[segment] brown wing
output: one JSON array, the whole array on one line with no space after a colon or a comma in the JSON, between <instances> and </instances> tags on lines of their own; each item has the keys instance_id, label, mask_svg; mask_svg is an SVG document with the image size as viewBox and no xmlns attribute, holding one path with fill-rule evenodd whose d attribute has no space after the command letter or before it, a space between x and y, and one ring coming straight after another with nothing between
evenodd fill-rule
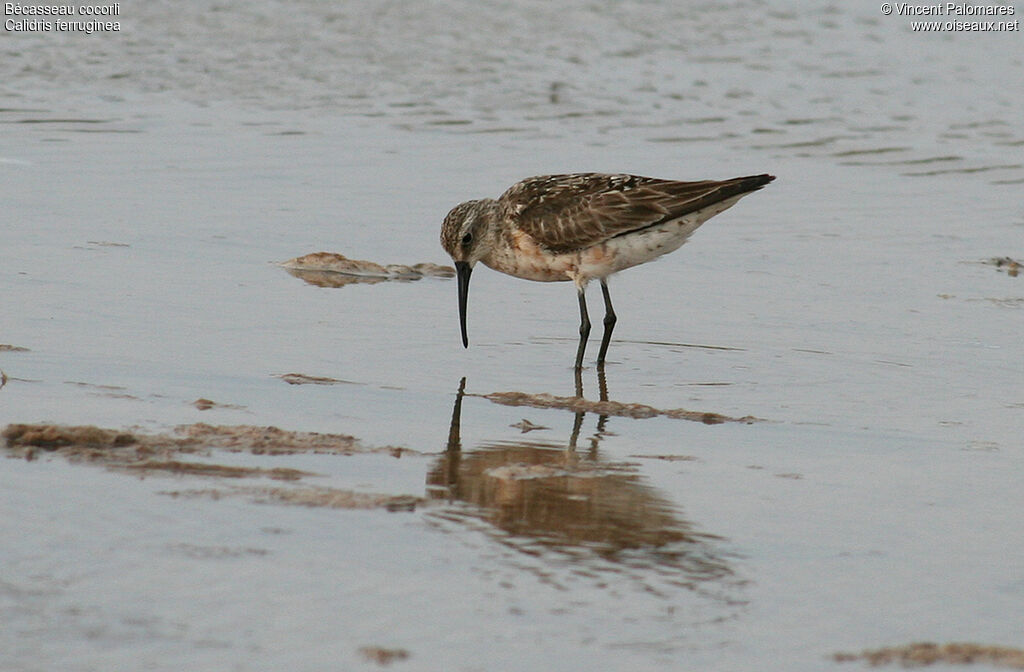
<instances>
[{"instance_id":1,"label":"brown wing","mask_svg":"<svg viewBox=\"0 0 1024 672\"><path fill-rule=\"evenodd\" d=\"M512 186L498 200L503 216L516 222L519 228L549 250L560 253L573 251L601 243L611 238L681 217L727 199L759 189L775 178L768 175L749 176L722 181L681 182L621 174L582 173L529 178Z\"/></svg>"}]
</instances>

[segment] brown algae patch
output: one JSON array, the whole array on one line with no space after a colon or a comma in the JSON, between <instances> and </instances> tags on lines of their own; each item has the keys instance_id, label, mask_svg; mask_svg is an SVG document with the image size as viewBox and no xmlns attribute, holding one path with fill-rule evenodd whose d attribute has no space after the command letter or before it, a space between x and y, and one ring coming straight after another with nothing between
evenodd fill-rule
<instances>
[{"instance_id":1,"label":"brown algae patch","mask_svg":"<svg viewBox=\"0 0 1024 672\"><path fill-rule=\"evenodd\" d=\"M53 451L71 446L99 450L120 448L138 443L138 438L132 433L101 429L93 426L63 426L44 424L10 424L3 430L2 436L6 441L9 450L28 452L38 449Z\"/></svg>"},{"instance_id":2,"label":"brown algae patch","mask_svg":"<svg viewBox=\"0 0 1024 672\"><path fill-rule=\"evenodd\" d=\"M202 397L195 400L191 405L201 411L209 410L215 408L238 410L244 410L244 406L237 405L218 402Z\"/></svg>"},{"instance_id":3,"label":"brown algae patch","mask_svg":"<svg viewBox=\"0 0 1024 672\"><path fill-rule=\"evenodd\" d=\"M171 544L166 547L168 551L194 559L232 559L246 557L260 557L270 555L268 549L248 547L235 548L226 546L205 546L187 543Z\"/></svg>"},{"instance_id":4,"label":"brown algae patch","mask_svg":"<svg viewBox=\"0 0 1024 672\"><path fill-rule=\"evenodd\" d=\"M535 424L524 418L518 423L511 424L510 427L520 429L523 434L531 431L546 430L550 429L550 427Z\"/></svg>"},{"instance_id":5,"label":"brown algae patch","mask_svg":"<svg viewBox=\"0 0 1024 672\"><path fill-rule=\"evenodd\" d=\"M657 459L671 462L674 461L697 461L697 457L689 455L667 454L635 454L629 456L638 459Z\"/></svg>"},{"instance_id":6,"label":"brown algae patch","mask_svg":"<svg viewBox=\"0 0 1024 672\"><path fill-rule=\"evenodd\" d=\"M160 493L176 498L208 498L216 501L228 497L246 497L255 503L268 503L294 505L311 507L356 510L384 509L391 512L413 511L426 499L410 495L389 495L381 493L361 492L339 488L298 486L294 487L267 487L254 486L248 487L213 488L164 491Z\"/></svg>"},{"instance_id":7,"label":"brown algae patch","mask_svg":"<svg viewBox=\"0 0 1024 672\"><path fill-rule=\"evenodd\" d=\"M10 455L31 460L45 453L57 455L73 462L85 462L138 473L158 473L227 478L267 478L284 481L296 481L314 473L283 467L270 468L213 464L182 459L190 455L209 457L216 451L275 456L308 453L343 455L372 452L385 452L399 458L405 449L393 447L366 448L350 435L287 431L274 427L247 426L219 426L197 423L178 427L173 434L148 434L99 428L94 426L65 426L49 424L10 424L0 433Z\"/></svg>"},{"instance_id":8,"label":"brown algae patch","mask_svg":"<svg viewBox=\"0 0 1024 672\"><path fill-rule=\"evenodd\" d=\"M997 271L1006 273L1012 277L1018 277L1024 269L1024 262L1012 258L1008 256L1002 257L995 257L983 260L979 262L966 262L969 263L979 263L995 267Z\"/></svg>"},{"instance_id":9,"label":"brown algae patch","mask_svg":"<svg viewBox=\"0 0 1024 672\"><path fill-rule=\"evenodd\" d=\"M389 446L381 447L367 447L353 436L342 434L290 431L271 426L239 425L212 425L204 423L178 426L174 431L184 442L198 444L208 448L262 455L282 455L304 453L335 454L348 455L357 453L384 452L398 456L411 450L405 448Z\"/></svg>"},{"instance_id":10,"label":"brown algae patch","mask_svg":"<svg viewBox=\"0 0 1024 672\"><path fill-rule=\"evenodd\" d=\"M358 452L371 452L350 435L287 431L272 426L228 425L217 426L202 423L178 426L173 434L149 434L97 428L93 426L67 426L48 424L10 424L2 431L8 449L21 451L37 449L54 450L68 447L81 454L91 451L127 447L147 456L159 453L208 453L212 449L259 454L291 454L305 452L347 454Z\"/></svg>"},{"instance_id":11,"label":"brown algae patch","mask_svg":"<svg viewBox=\"0 0 1024 672\"><path fill-rule=\"evenodd\" d=\"M341 254L324 252L316 252L297 257L278 264L294 276L314 285L324 287L340 287L355 283L374 283L393 280L402 281L412 281L427 277L453 277L455 273L453 267L429 263L419 263L412 265L393 264L383 265L371 261L350 259Z\"/></svg>"},{"instance_id":12,"label":"brown algae patch","mask_svg":"<svg viewBox=\"0 0 1024 672\"><path fill-rule=\"evenodd\" d=\"M837 653L832 656L836 662L848 662L862 660L873 666L896 663L906 667L919 667L938 663L967 665L976 664L1012 669L1024 669L1024 649L969 643L956 643L938 644L925 642L893 647L889 647L873 650L866 650L859 653Z\"/></svg>"},{"instance_id":13,"label":"brown algae patch","mask_svg":"<svg viewBox=\"0 0 1024 672\"><path fill-rule=\"evenodd\" d=\"M424 499L408 495L393 495L300 484L305 477L321 476L312 472L284 467L263 467L228 465L185 459L189 456L210 458L218 451L266 456L284 456L296 454L319 454L343 456L359 453L383 453L399 458L407 449L395 447L366 447L350 435L287 431L278 428L242 425L221 426L198 423L177 427L172 434L147 434L135 431L121 431L88 426L65 426L49 424L10 424L1 433L10 456L33 460L44 454L56 455L75 463L85 462L129 473L217 478L222 481L217 487L167 491L160 493L174 497L202 497L217 500L226 497L246 497L256 503L272 503L343 509L413 511ZM278 486L226 485L223 481L257 478L292 483Z\"/></svg>"},{"instance_id":14,"label":"brown algae patch","mask_svg":"<svg viewBox=\"0 0 1024 672\"><path fill-rule=\"evenodd\" d=\"M303 477L317 475L312 473L288 468L273 468L269 469L252 467L244 467L181 461L177 460L148 460L137 462L133 462L121 465L115 464L108 465L114 467L147 472L162 472L185 475L207 476L229 478L267 477L277 480L297 480Z\"/></svg>"},{"instance_id":15,"label":"brown algae patch","mask_svg":"<svg viewBox=\"0 0 1024 672\"><path fill-rule=\"evenodd\" d=\"M1009 257L1002 257L1000 258L993 258L988 262L996 267L997 270L1004 271L1012 277L1018 277L1022 268L1022 263Z\"/></svg>"},{"instance_id":16,"label":"brown algae patch","mask_svg":"<svg viewBox=\"0 0 1024 672\"><path fill-rule=\"evenodd\" d=\"M128 393L126 388L120 386L96 384L79 381L64 381L65 384L87 389L87 394L115 399L140 400L137 396Z\"/></svg>"},{"instance_id":17,"label":"brown algae patch","mask_svg":"<svg viewBox=\"0 0 1024 672\"><path fill-rule=\"evenodd\" d=\"M348 384L359 384L349 381L327 377L310 375L298 373L287 373L285 374L274 374L274 376L291 385L300 385L304 384L325 385Z\"/></svg>"},{"instance_id":18,"label":"brown algae patch","mask_svg":"<svg viewBox=\"0 0 1024 672\"><path fill-rule=\"evenodd\" d=\"M368 661L383 666L387 666L393 662L405 660L409 657L409 653L406 649L387 648L376 646L364 646L359 649L359 653Z\"/></svg>"},{"instance_id":19,"label":"brown algae patch","mask_svg":"<svg viewBox=\"0 0 1024 672\"><path fill-rule=\"evenodd\" d=\"M426 499L407 495L388 495L380 493L359 492L350 490L322 487L301 487L297 488L261 488L251 489L249 493L255 497L257 501L264 501L321 508L358 509L377 509L382 508L392 511L412 511Z\"/></svg>"},{"instance_id":20,"label":"brown algae patch","mask_svg":"<svg viewBox=\"0 0 1024 672\"><path fill-rule=\"evenodd\" d=\"M552 408L568 410L578 413L591 413L599 415L636 418L640 419L661 416L710 424L720 424L728 422L750 424L763 420L753 416L734 417L712 412L691 411L684 409L659 409L645 404L610 401L593 401L578 397L561 397L548 394L531 394L520 392L500 392L488 394L467 396L478 396L499 404L509 406L525 406L537 408Z\"/></svg>"},{"instance_id":21,"label":"brown algae patch","mask_svg":"<svg viewBox=\"0 0 1024 672\"><path fill-rule=\"evenodd\" d=\"M112 468L147 473L159 473L237 478L266 477L278 480L295 480L313 474L293 469L230 466L180 460L181 455L209 455L208 447L196 438L180 438L163 435L148 435L100 428L93 426L64 426L45 424L12 424L5 428L2 434L10 454L30 460L37 458L40 451L52 453L74 462L96 463Z\"/></svg>"}]
</instances>

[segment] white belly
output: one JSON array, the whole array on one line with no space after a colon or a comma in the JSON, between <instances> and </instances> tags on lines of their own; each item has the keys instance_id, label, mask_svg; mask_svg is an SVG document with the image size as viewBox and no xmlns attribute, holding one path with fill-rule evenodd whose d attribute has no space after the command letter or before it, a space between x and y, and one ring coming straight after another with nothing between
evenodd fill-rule
<instances>
[{"instance_id":1,"label":"white belly","mask_svg":"<svg viewBox=\"0 0 1024 672\"><path fill-rule=\"evenodd\" d=\"M595 278L602 278L619 271L651 261L682 246L699 226L712 217L729 208L740 199L741 195L657 226L613 238L600 246L581 252L578 272L583 282Z\"/></svg>"}]
</instances>

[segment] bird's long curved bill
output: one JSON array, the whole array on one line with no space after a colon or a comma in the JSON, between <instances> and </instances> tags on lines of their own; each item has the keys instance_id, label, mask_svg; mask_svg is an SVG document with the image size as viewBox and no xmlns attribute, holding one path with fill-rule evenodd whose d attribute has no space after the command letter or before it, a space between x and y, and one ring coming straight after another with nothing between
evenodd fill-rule
<instances>
[{"instance_id":1,"label":"bird's long curved bill","mask_svg":"<svg viewBox=\"0 0 1024 672\"><path fill-rule=\"evenodd\" d=\"M462 339L464 347L468 348L468 338L466 322L466 317L468 293L470 278L472 270L471 266L466 262L455 262L458 285L458 295L459 315Z\"/></svg>"}]
</instances>

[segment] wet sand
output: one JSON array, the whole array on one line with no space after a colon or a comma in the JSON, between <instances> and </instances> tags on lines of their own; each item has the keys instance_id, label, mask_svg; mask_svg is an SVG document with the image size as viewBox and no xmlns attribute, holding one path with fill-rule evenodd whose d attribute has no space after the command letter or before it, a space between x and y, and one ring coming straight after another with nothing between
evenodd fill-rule
<instances>
[{"instance_id":1,"label":"wet sand","mask_svg":"<svg viewBox=\"0 0 1024 672\"><path fill-rule=\"evenodd\" d=\"M808 8L786 0L731 7L578 3L286 4L271 2L124 5L120 34L5 33L0 113L5 318L0 325L0 428L7 428L0 476L0 668L81 670L362 669L851 669L884 661L996 667L1015 660L1021 641L1020 429L1024 424L1021 311L1024 66L1019 33L910 33L909 17L881 15L877 8ZM583 170L620 171L685 180L772 171L775 184L705 224L679 252L611 279L619 318L605 371L572 372L578 315L571 285L523 282L481 269L474 274L468 351L459 342L455 288L437 238L442 217L457 202L491 195L526 175ZM361 275L321 267L299 280L277 264L317 250L356 262Z\"/></svg>"}]
</instances>

